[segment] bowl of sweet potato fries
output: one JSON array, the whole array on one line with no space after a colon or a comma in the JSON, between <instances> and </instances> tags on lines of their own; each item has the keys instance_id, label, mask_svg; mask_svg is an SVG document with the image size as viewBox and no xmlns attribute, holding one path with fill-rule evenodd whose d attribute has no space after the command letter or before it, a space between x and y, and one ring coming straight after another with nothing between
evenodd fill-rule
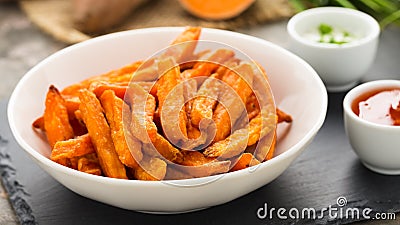
<instances>
[{"instance_id":1,"label":"bowl of sweet potato fries","mask_svg":"<svg viewBox=\"0 0 400 225\"><path fill-rule=\"evenodd\" d=\"M31 158L44 170L67 188L85 197L124 209L154 212L175 213L210 207L230 201L269 183L281 174L312 140L324 122L327 106L327 95L325 87L316 72L304 61L290 52L267 41L235 32L197 27L163 27L133 30L101 36L66 48L50 56L31 69L16 86L8 104L8 119L14 137Z\"/></svg>"}]
</instances>

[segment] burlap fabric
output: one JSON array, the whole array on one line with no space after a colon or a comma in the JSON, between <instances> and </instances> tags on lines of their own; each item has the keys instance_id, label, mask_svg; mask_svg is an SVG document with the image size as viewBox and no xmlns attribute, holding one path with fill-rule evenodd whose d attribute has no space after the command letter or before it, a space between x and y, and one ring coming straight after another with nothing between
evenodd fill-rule
<instances>
[{"instance_id":1,"label":"burlap fabric","mask_svg":"<svg viewBox=\"0 0 400 225\"><path fill-rule=\"evenodd\" d=\"M198 26L234 30L241 27L253 26L271 21L289 17L294 13L287 0L258 0L246 11L237 17L229 20L221 21L208 21L196 18L188 14L179 4L176 0L151 0L131 12L133 13L121 24L107 31L106 33L148 27L171 26ZM86 34L81 32L73 26L71 0L22 0L20 3L21 7L33 23L58 40L70 44L80 42L101 34Z\"/></svg>"}]
</instances>

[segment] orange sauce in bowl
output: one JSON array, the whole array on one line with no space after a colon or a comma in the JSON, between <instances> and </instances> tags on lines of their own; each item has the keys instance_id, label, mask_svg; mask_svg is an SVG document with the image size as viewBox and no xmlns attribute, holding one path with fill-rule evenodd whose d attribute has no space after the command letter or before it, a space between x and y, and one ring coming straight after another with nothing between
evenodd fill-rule
<instances>
[{"instance_id":1,"label":"orange sauce in bowl","mask_svg":"<svg viewBox=\"0 0 400 225\"><path fill-rule=\"evenodd\" d=\"M361 118L370 122L385 125L400 126L400 88L386 88L365 93L361 95L354 100L351 105L353 112Z\"/></svg>"}]
</instances>

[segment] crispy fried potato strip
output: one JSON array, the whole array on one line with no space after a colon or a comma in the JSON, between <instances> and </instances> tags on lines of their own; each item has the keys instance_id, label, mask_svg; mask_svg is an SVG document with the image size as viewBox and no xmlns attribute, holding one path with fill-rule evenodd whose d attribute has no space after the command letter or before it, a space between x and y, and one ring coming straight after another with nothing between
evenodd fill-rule
<instances>
[{"instance_id":1,"label":"crispy fried potato strip","mask_svg":"<svg viewBox=\"0 0 400 225\"><path fill-rule=\"evenodd\" d=\"M114 91L115 95L120 98L123 99L124 99L125 94L128 87L127 85L112 84L102 81L96 81L90 84L89 90L93 92L99 98L106 90L110 90Z\"/></svg>"},{"instance_id":2,"label":"crispy fried potato strip","mask_svg":"<svg viewBox=\"0 0 400 225\"><path fill-rule=\"evenodd\" d=\"M172 165L168 165L166 175L164 178L166 180L176 180L187 179L194 178L193 176L182 171L177 168L176 166Z\"/></svg>"},{"instance_id":3,"label":"crispy fried potato strip","mask_svg":"<svg viewBox=\"0 0 400 225\"><path fill-rule=\"evenodd\" d=\"M194 52L195 49L197 45L197 41L200 37L201 29L200 27L188 27L171 43L171 47L165 52L163 56L166 57L170 56L174 58L178 63L187 61L193 58Z\"/></svg>"},{"instance_id":4,"label":"crispy fried potato strip","mask_svg":"<svg viewBox=\"0 0 400 225\"><path fill-rule=\"evenodd\" d=\"M75 111L79 109L80 102L79 97L75 96L69 96L63 95L63 97L65 100L65 105L67 109L68 114L70 121L74 119L75 115Z\"/></svg>"},{"instance_id":5,"label":"crispy fried potato strip","mask_svg":"<svg viewBox=\"0 0 400 225\"><path fill-rule=\"evenodd\" d=\"M261 138L257 144L256 150L255 151L253 155L255 156L255 158L261 162L264 161L271 159L273 156L275 151L276 139L276 132L270 132L270 133L265 136L266 137Z\"/></svg>"},{"instance_id":6,"label":"crispy fried potato strip","mask_svg":"<svg viewBox=\"0 0 400 225\"><path fill-rule=\"evenodd\" d=\"M103 106L107 120L111 130L111 135L116 151L121 162L125 165L132 168L138 168L138 163L136 162L142 159L143 155L141 151L141 143L136 139L132 139L129 141L137 143L128 146L125 136L125 132L129 132L124 130L123 111L127 112L124 116L130 117L130 110L126 107L129 107L120 98L115 95L114 91L110 90L105 90L100 98L102 106Z\"/></svg>"},{"instance_id":7,"label":"crispy fried potato strip","mask_svg":"<svg viewBox=\"0 0 400 225\"><path fill-rule=\"evenodd\" d=\"M260 113L249 122L249 135L248 146L250 146L256 143L259 139L263 137L267 134L275 130L276 126L275 120L276 121L277 120L277 116L273 113L268 112L267 110L263 109Z\"/></svg>"},{"instance_id":8,"label":"crispy fried potato strip","mask_svg":"<svg viewBox=\"0 0 400 225\"><path fill-rule=\"evenodd\" d=\"M246 103L248 99L253 92L251 87L254 74L252 66L248 63L242 63L226 74L221 79L226 82L233 89L240 99L241 103ZM238 103L237 101L230 101L230 105L225 105L219 103L215 109L213 119L216 125L216 134L214 138L214 142L217 142L226 138L231 132L231 122L233 125L242 113L243 109L242 107L237 107ZM225 97L229 95L224 95Z\"/></svg>"},{"instance_id":9,"label":"crispy fried potato strip","mask_svg":"<svg viewBox=\"0 0 400 225\"><path fill-rule=\"evenodd\" d=\"M205 156L210 157L219 157L227 159L230 158L237 156L242 153L246 149L249 137L249 134L247 129L241 129L236 131L228 137L220 141L216 142L210 146L206 148L204 152L203 152Z\"/></svg>"},{"instance_id":10,"label":"crispy fried potato strip","mask_svg":"<svg viewBox=\"0 0 400 225\"><path fill-rule=\"evenodd\" d=\"M130 129L132 133L132 135L144 143L149 143L153 142L156 138L157 132L157 127L154 121L154 117L156 105L156 101L154 97L147 92L138 84L135 83L130 86L125 99L131 106L131 125Z\"/></svg>"},{"instance_id":11,"label":"crispy fried potato strip","mask_svg":"<svg viewBox=\"0 0 400 225\"><path fill-rule=\"evenodd\" d=\"M159 102L158 106L158 110L160 114L161 122L163 126L164 133L168 135L168 139L175 144L187 138L187 128L188 118L187 118L184 106L184 94L183 85L179 84L182 82L179 66L176 66L174 61L172 58L168 58L160 61L158 63L159 72L161 76L158 81L157 96ZM167 100L169 104L164 104ZM177 116L177 110L179 111Z\"/></svg>"},{"instance_id":12,"label":"crispy fried potato strip","mask_svg":"<svg viewBox=\"0 0 400 225\"><path fill-rule=\"evenodd\" d=\"M114 146L111 135L111 131L109 126L105 118L103 113L103 109L99 101L96 97L95 94L85 89L82 89L79 96L81 103L79 109L82 113L83 119L86 125L93 144L97 153L102 170L106 176L110 177L115 178L127 179L126 171L124 166L119 159Z\"/></svg>"},{"instance_id":13,"label":"crispy fried potato strip","mask_svg":"<svg viewBox=\"0 0 400 225\"><path fill-rule=\"evenodd\" d=\"M103 174L102 173L100 165L97 157L96 154L89 154L78 158L77 165L77 170L90 174L97 175L99 176Z\"/></svg>"},{"instance_id":14,"label":"crispy fried potato strip","mask_svg":"<svg viewBox=\"0 0 400 225\"><path fill-rule=\"evenodd\" d=\"M244 154L240 155L238 160L234 166L232 167L230 171L235 171L247 168L255 165L260 164L260 160L259 162L256 158L254 158L253 154L249 153L242 153Z\"/></svg>"},{"instance_id":15,"label":"crispy fried potato strip","mask_svg":"<svg viewBox=\"0 0 400 225\"><path fill-rule=\"evenodd\" d=\"M181 168L181 170L185 173L190 175L194 177L202 177L214 175L222 173L225 173L229 171L231 162L228 160L224 161L213 161L205 164L193 166L186 166Z\"/></svg>"},{"instance_id":16,"label":"crispy fried potato strip","mask_svg":"<svg viewBox=\"0 0 400 225\"><path fill-rule=\"evenodd\" d=\"M57 89L52 84L49 89L46 97L44 117L44 126L49 144L52 149L57 141L62 141L70 139L74 137L73 129L69 122L68 112L65 105L65 101Z\"/></svg>"},{"instance_id":17,"label":"crispy fried potato strip","mask_svg":"<svg viewBox=\"0 0 400 225\"><path fill-rule=\"evenodd\" d=\"M44 117L40 117L38 118L32 123L32 127L38 129L42 131L45 131L44 121Z\"/></svg>"},{"instance_id":18,"label":"crispy fried potato strip","mask_svg":"<svg viewBox=\"0 0 400 225\"><path fill-rule=\"evenodd\" d=\"M195 51L201 32L201 27L187 27L180 35L175 38L164 52L144 62L137 61L117 69L91 77L66 87L60 93L52 84L47 92L44 114L32 123L32 127L46 134L51 150L50 159L60 164L85 173L116 178L150 181L186 179L203 177L245 169L259 164L274 157L277 138L276 134L277 124L283 122L289 123L293 120L290 115L275 107L273 96L270 92L267 74L261 66L253 61L247 62L235 57L235 51L227 49L203 50Z\"/></svg>"},{"instance_id":19,"label":"crispy fried potato strip","mask_svg":"<svg viewBox=\"0 0 400 225\"><path fill-rule=\"evenodd\" d=\"M162 135L158 134L157 133L155 141L151 144L145 144L144 147L144 153L149 155L151 156L158 157L157 151L163 157L169 161L179 163L183 161L183 156L181 152L170 143ZM154 151L156 150L157 152Z\"/></svg>"},{"instance_id":20,"label":"crispy fried potato strip","mask_svg":"<svg viewBox=\"0 0 400 225\"><path fill-rule=\"evenodd\" d=\"M230 59L234 56L234 52L230 50L224 49L219 49L217 50L206 57L200 58L200 61L195 63L192 69L186 70L188 71L186 74L186 78L192 78L197 77L204 76L208 77L209 76L217 70L220 66L220 64L222 64Z\"/></svg>"},{"instance_id":21,"label":"crispy fried potato strip","mask_svg":"<svg viewBox=\"0 0 400 225\"><path fill-rule=\"evenodd\" d=\"M79 91L83 89L89 89L92 82L98 81L102 81L110 83L117 83L130 82L134 73L143 63L144 62L139 61L132 63L124 66L124 67L114 70L107 72L107 73L88 78L78 83L73 84L63 89L61 93L64 95L74 96L78 96Z\"/></svg>"},{"instance_id":22,"label":"crispy fried potato strip","mask_svg":"<svg viewBox=\"0 0 400 225\"><path fill-rule=\"evenodd\" d=\"M203 154L201 152L195 151L182 151L182 152L184 159L181 163L181 165L188 166L198 166L209 163L215 160L217 158L211 157L207 157Z\"/></svg>"},{"instance_id":23,"label":"crispy fried potato strip","mask_svg":"<svg viewBox=\"0 0 400 225\"><path fill-rule=\"evenodd\" d=\"M87 134L86 134L75 138L63 141L59 141L55 144L51 154L50 159L57 162L57 161L66 159L70 159L74 157L78 157L95 152L92 142L89 135Z\"/></svg>"},{"instance_id":24,"label":"crispy fried potato strip","mask_svg":"<svg viewBox=\"0 0 400 225\"><path fill-rule=\"evenodd\" d=\"M141 161L141 167L139 167L134 171L134 175L136 179L141 180L154 181L163 180L167 172L167 163L161 159L157 158L150 158L152 159L145 158L145 159Z\"/></svg>"},{"instance_id":25,"label":"crispy fried potato strip","mask_svg":"<svg viewBox=\"0 0 400 225\"><path fill-rule=\"evenodd\" d=\"M222 83L217 79L221 76L216 73L212 75L211 74L210 78L206 79L200 88L196 96L193 100L190 114L190 118L191 122L195 127L199 127L200 121L204 119L212 120L213 116L213 111L217 105L220 93L220 89L222 88Z\"/></svg>"},{"instance_id":26,"label":"crispy fried potato strip","mask_svg":"<svg viewBox=\"0 0 400 225\"><path fill-rule=\"evenodd\" d=\"M276 112L278 119L278 123L285 122L289 123L292 122L292 117L281 110L277 108L276 111Z\"/></svg>"}]
</instances>

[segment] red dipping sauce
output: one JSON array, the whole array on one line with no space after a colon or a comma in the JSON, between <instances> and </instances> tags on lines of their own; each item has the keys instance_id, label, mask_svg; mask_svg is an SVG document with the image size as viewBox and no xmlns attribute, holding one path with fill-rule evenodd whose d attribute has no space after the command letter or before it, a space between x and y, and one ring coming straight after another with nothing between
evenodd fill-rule
<instances>
[{"instance_id":1,"label":"red dipping sauce","mask_svg":"<svg viewBox=\"0 0 400 225\"><path fill-rule=\"evenodd\" d=\"M387 88L389 89L377 90L366 93L356 98L352 104L352 108L353 112L361 118L370 122L385 125L400 126L400 88Z\"/></svg>"}]
</instances>

